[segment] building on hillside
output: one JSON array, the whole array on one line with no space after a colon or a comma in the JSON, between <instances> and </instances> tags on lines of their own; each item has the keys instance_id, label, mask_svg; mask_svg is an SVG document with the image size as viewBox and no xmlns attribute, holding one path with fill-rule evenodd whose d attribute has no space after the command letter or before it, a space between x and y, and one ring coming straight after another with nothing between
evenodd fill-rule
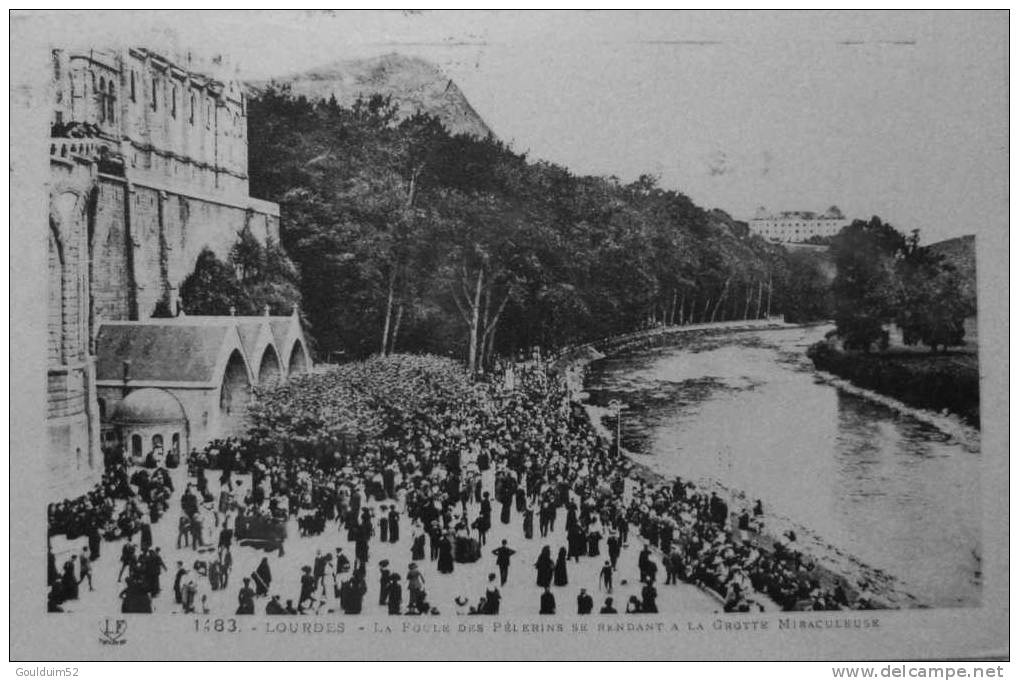
<instances>
[{"instance_id":1,"label":"building on hillside","mask_svg":"<svg viewBox=\"0 0 1019 681\"><path fill-rule=\"evenodd\" d=\"M109 344L131 324L150 330L153 347L167 348L176 342L197 343L179 320L148 321L159 306L179 311L178 288L206 247L224 260L244 229L261 241L278 240L279 206L248 196L246 102L239 82L196 71L190 54L172 59L143 48L115 50L56 50L52 51L48 244L47 341L47 408L48 466L53 492L65 497L88 489L102 472L101 435L111 430L114 413L99 400L111 400L105 382L124 379L122 362L130 362L136 373L144 361L134 364L139 347L129 343L114 370L110 365L122 350L111 351ZM161 397L126 399L134 388L170 389L165 385L143 386L137 373L119 388L121 401L128 403L117 418L133 419L147 404L160 419L166 418L170 403ZM186 365L165 365L157 383L177 384L192 379L171 375ZM194 446L216 433L212 425L193 428L191 442ZM291 324L288 317L270 317L266 325ZM243 354L248 380L253 380L252 359ZM201 375L203 382L226 380L214 372ZM188 423L202 423L202 416L188 413ZM239 330L243 322L238 317L225 325ZM305 366L310 361L303 336L301 344ZM209 424L225 423L210 416Z\"/></svg>"},{"instance_id":2,"label":"building on hillside","mask_svg":"<svg viewBox=\"0 0 1019 681\"><path fill-rule=\"evenodd\" d=\"M770 213L763 207L759 207L753 219L749 221L750 232L760 235L769 241L785 243L802 243L813 237L834 237L848 222L836 206L832 206L826 211L820 214L807 211L798 211Z\"/></svg>"}]
</instances>

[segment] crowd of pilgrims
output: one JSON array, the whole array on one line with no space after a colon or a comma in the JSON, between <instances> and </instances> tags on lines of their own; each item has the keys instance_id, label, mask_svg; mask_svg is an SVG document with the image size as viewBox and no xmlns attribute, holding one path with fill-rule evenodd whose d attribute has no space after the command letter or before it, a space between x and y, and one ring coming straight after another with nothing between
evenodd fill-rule
<instances>
[{"instance_id":1,"label":"crowd of pilgrims","mask_svg":"<svg viewBox=\"0 0 1019 681\"><path fill-rule=\"evenodd\" d=\"M612 595L616 570L633 571L641 586L624 604L627 613L657 613L658 584L694 583L715 592L727 613L764 609L756 594L763 594L786 610L868 608L866 597L851 598L839 584L820 584L810 560L783 541L765 549L761 544L761 504L731 520L726 501L682 480L652 483L630 477L632 464L598 434L569 397L567 384L545 366L517 367L511 391L501 382L488 384L485 400L449 397L387 430L386 437L353 451L283 451L274 443L235 439L219 440L188 456L189 485L180 491L179 544L210 549L192 564L177 563L173 584L175 602L186 612L208 612L205 596L196 597L203 579L214 589L228 588L235 538L260 539L284 556L285 522L296 515L301 535L319 536L338 528L355 547L350 557L342 549L316 554L312 565L303 565L297 599L282 599L275 592L268 555L239 585L237 614L293 614L321 611L329 589L345 614L361 613L368 586L372 542L397 542L405 530L412 540L408 568L403 578L384 561L378 565L378 602L392 614L439 614L439 605L429 601L423 564L444 576L455 572L456 563L476 562L485 554L495 554L500 575L489 574L489 587L476 603L461 595L452 605L458 614L498 614L511 557L519 548L487 546L492 523L521 522L524 539L545 538L559 526L566 529L567 543L554 555L547 544L533 562L535 584L543 589L537 609L542 615L557 612L552 586L566 586L570 562L594 559L600 564L598 588L604 595L603 614L616 613ZM151 547L151 526L167 511L174 488L164 467L130 469L121 456L109 456L101 484L85 496L50 507L50 533L88 537L88 545L58 571L50 553L51 611L74 597L99 554L102 541L126 537L119 573L128 577L121 596L123 612L151 612L151 598L161 591L160 575L168 570L158 548ZM642 546L636 566L619 565L620 550L631 541ZM577 599L577 613L593 612L593 597L583 588ZM219 474L219 498L209 492L208 475ZM494 490L483 489L483 471L494 473ZM251 474L246 487L236 474Z\"/></svg>"}]
</instances>

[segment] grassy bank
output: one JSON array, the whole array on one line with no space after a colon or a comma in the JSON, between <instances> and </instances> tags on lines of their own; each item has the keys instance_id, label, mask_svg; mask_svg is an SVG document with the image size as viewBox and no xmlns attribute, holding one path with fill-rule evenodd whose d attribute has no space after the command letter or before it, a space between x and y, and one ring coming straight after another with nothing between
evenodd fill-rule
<instances>
[{"instance_id":1,"label":"grassy bank","mask_svg":"<svg viewBox=\"0 0 1019 681\"><path fill-rule=\"evenodd\" d=\"M856 385L894 398L914 407L936 411L947 410L960 416L969 424L979 428L979 376L977 355L967 352L933 354L903 349L879 353L849 352L837 349L828 342L820 342L809 348L807 353L817 369L836 375Z\"/></svg>"}]
</instances>

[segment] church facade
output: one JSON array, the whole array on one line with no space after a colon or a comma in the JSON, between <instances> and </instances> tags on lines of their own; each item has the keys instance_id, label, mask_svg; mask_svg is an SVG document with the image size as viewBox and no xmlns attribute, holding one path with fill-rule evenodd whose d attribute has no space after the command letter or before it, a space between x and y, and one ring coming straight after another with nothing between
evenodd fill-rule
<instances>
[{"instance_id":1,"label":"church facade","mask_svg":"<svg viewBox=\"0 0 1019 681\"><path fill-rule=\"evenodd\" d=\"M295 314L252 318L196 319L152 319L158 308L179 312L178 289L205 247L224 260L245 228L263 242L279 239L279 207L248 196L246 102L240 85L213 63L200 70L189 54L169 56L140 48L117 50L53 50L52 55L47 292L47 405L48 465L54 493L65 497L88 489L102 472L101 447L130 429L115 423L117 407L136 389L168 390L180 406L188 427L178 437L197 447L209 438L236 431L238 406L247 397L241 388L227 387L229 407L219 406L223 385L257 384L266 346L277 354L278 378L310 365L307 343ZM154 347L165 345L173 338L197 353L209 352L208 343L238 351L202 375L173 376L184 368L165 365L158 377L145 378ZM217 394L210 409L189 408L195 390ZM154 419L168 418L166 399L150 398ZM251 333L260 334L260 343L250 343ZM141 418L136 405L129 418ZM119 366L110 368L114 353ZM291 362L295 346L300 357ZM124 331L135 326L147 331Z\"/></svg>"}]
</instances>

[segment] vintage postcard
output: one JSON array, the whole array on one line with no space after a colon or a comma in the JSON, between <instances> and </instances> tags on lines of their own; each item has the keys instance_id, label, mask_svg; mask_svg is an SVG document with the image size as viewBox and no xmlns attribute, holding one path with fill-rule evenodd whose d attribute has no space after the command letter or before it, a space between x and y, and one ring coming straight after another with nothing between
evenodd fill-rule
<instances>
[{"instance_id":1,"label":"vintage postcard","mask_svg":"<svg viewBox=\"0 0 1019 681\"><path fill-rule=\"evenodd\" d=\"M808 660L1001 659L1008 656L1008 12L377 11L257 12L13 12L11 19L11 280L12 284L11 655L14 660L195 660Z\"/></svg>"}]
</instances>

